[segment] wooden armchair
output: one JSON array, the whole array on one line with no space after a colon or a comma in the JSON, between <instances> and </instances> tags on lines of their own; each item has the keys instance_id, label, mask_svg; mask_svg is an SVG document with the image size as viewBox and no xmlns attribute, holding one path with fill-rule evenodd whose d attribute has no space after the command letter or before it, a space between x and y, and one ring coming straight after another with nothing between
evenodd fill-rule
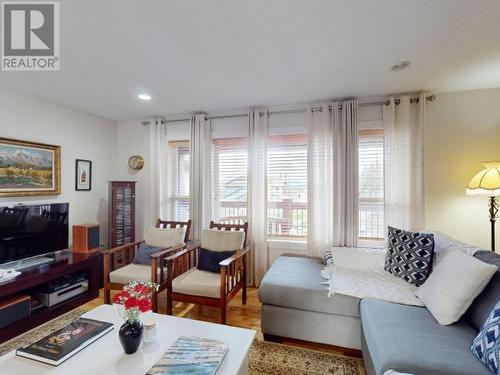
<instances>
[{"instance_id":1,"label":"wooden armchair","mask_svg":"<svg viewBox=\"0 0 500 375\"><path fill-rule=\"evenodd\" d=\"M200 244L190 244L183 250L167 258L167 314L172 315L173 300L221 308L220 322L226 325L226 310L228 302L242 289L242 303L246 304L246 291L247 259L248 249L246 244L248 224L217 224L211 221L209 230L204 230ZM199 251L201 247L214 251L238 250L235 254L219 263L220 267L220 274L198 270Z\"/></svg>"},{"instance_id":2,"label":"wooden armchair","mask_svg":"<svg viewBox=\"0 0 500 375\"><path fill-rule=\"evenodd\" d=\"M111 290L121 290L124 285L132 281L150 281L158 285L157 293L153 293L152 303L153 307L153 311L157 312L158 308L157 294L167 288L167 268L165 267L166 259L173 254L183 249L186 243L181 243L166 247L163 250L151 255L151 265L134 264L133 261L140 245L146 241L139 241L122 245L102 252L103 256L104 280L104 302L111 305ZM191 220L186 222L164 221L157 219L156 228L185 228L184 242L188 238L191 226Z\"/></svg>"}]
</instances>

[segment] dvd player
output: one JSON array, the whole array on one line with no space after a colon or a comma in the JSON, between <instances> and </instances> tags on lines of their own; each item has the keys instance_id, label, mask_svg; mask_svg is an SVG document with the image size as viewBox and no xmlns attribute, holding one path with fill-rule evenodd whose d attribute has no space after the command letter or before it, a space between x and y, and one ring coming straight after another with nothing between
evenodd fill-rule
<instances>
[{"instance_id":1,"label":"dvd player","mask_svg":"<svg viewBox=\"0 0 500 375\"><path fill-rule=\"evenodd\" d=\"M35 295L43 305L50 307L65 301L88 291L89 285L87 275L83 274L70 275L71 276L48 283L37 293Z\"/></svg>"}]
</instances>

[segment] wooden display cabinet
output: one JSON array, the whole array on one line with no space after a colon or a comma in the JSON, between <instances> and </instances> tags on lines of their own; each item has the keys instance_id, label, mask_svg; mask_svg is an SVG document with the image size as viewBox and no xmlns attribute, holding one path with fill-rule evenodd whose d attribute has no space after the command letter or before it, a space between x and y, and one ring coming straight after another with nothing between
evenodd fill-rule
<instances>
[{"instance_id":1,"label":"wooden display cabinet","mask_svg":"<svg viewBox=\"0 0 500 375\"><path fill-rule=\"evenodd\" d=\"M109 248L113 248L125 244L135 242L135 209L136 187L136 181L110 181L109 192L109 206L109 227L110 231L109 238Z\"/></svg>"}]
</instances>

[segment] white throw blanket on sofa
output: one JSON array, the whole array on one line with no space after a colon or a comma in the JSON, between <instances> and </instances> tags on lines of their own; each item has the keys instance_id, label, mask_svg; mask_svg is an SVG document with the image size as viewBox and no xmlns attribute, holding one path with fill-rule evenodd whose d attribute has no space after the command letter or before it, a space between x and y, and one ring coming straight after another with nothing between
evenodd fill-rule
<instances>
[{"instance_id":1,"label":"white throw blanket on sofa","mask_svg":"<svg viewBox=\"0 0 500 375\"><path fill-rule=\"evenodd\" d=\"M381 249L371 248L349 248L335 247L332 249L334 266L326 266L322 273L329 291L328 296L338 293L355 297L360 298L370 297L391 302L409 305L425 306L415 295L416 287L408 283L404 280L394 276L384 270L385 251Z\"/></svg>"},{"instance_id":2,"label":"white throw blanket on sofa","mask_svg":"<svg viewBox=\"0 0 500 375\"><path fill-rule=\"evenodd\" d=\"M425 306L414 294L417 288L404 280L394 276L384 270L385 256L385 250L378 248L355 248L333 247L333 266L324 267L321 275L327 280L324 284L328 285L329 295L336 293L353 296L359 298L371 297L391 302L419 306ZM482 249L464 243L449 237L439 232L428 232L434 234L435 246L434 268L440 262L449 251L460 251L471 256L477 251Z\"/></svg>"}]
</instances>

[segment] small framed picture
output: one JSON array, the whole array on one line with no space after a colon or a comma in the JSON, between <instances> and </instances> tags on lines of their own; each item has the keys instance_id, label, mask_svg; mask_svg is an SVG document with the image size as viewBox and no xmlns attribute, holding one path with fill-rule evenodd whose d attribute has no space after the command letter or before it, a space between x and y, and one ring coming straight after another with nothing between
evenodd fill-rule
<instances>
[{"instance_id":1,"label":"small framed picture","mask_svg":"<svg viewBox=\"0 0 500 375\"><path fill-rule=\"evenodd\" d=\"M92 163L90 160L76 159L75 170L75 190L80 191L91 191L92 169Z\"/></svg>"}]
</instances>

